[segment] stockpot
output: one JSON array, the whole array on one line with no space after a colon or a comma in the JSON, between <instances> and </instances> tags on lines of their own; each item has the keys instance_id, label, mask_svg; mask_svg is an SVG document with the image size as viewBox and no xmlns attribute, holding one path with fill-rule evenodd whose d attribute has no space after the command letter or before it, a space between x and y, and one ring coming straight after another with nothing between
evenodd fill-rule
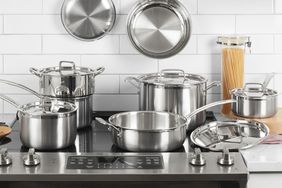
<instances>
[{"instance_id":1,"label":"stockpot","mask_svg":"<svg viewBox=\"0 0 282 188\"><path fill-rule=\"evenodd\" d=\"M74 62L66 61L61 61L58 67L51 67L39 70L34 68L30 68L30 72L40 78L40 93L46 96L53 97L72 97L70 98L77 97L82 97L94 94L95 86L95 76L101 74L105 69L103 66L94 70L86 67L80 67L76 66Z\"/></svg>"},{"instance_id":2,"label":"stockpot","mask_svg":"<svg viewBox=\"0 0 282 188\"><path fill-rule=\"evenodd\" d=\"M264 87L264 85L259 83L246 83L244 87L245 88L237 88L232 90L231 93L232 99L236 100L237 102L236 104L232 104L232 112L236 115L243 117L250 118L266 118L274 116L277 113L278 109L278 95L277 91Z\"/></svg>"},{"instance_id":3,"label":"stockpot","mask_svg":"<svg viewBox=\"0 0 282 188\"><path fill-rule=\"evenodd\" d=\"M199 108L206 104L207 92L209 89L215 86L219 86L221 82L213 82L209 85L207 85L207 79L199 75L186 73L182 70L174 69L165 69L157 73L147 74L136 78L134 77L129 77L125 79L134 86L139 89L139 110L144 111L162 111L169 112L182 115L186 115ZM199 113L190 120L189 126L189 130L193 130L204 123L206 119L206 115L205 111Z\"/></svg>"},{"instance_id":4,"label":"stockpot","mask_svg":"<svg viewBox=\"0 0 282 188\"><path fill-rule=\"evenodd\" d=\"M65 148L74 144L76 137L77 132L76 127L76 115L77 107L73 104L65 102L52 100L53 101L45 100L41 100L38 102L30 103L22 105L17 104L14 100L4 95L0 95L0 98L8 102L17 108L17 115L19 120L20 130L20 138L23 145L30 148L34 148L40 150L53 150Z\"/></svg>"},{"instance_id":5,"label":"stockpot","mask_svg":"<svg viewBox=\"0 0 282 188\"><path fill-rule=\"evenodd\" d=\"M172 151L180 148L183 144L186 138L186 134L187 126L189 127L189 123L192 117L198 113L214 106L230 103L237 102L233 100L226 100L224 101L220 101L208 104L192 112L188 115L186 117L181 115L167 112L147 111L138 111L126 112L115 114L108 118L108 122L100 118L96 118L96 120L104 125L109 126L109 131L111 131L113 143L120 148L128 151L141 152L147 152Z\"/></svg>"}]
</instances>

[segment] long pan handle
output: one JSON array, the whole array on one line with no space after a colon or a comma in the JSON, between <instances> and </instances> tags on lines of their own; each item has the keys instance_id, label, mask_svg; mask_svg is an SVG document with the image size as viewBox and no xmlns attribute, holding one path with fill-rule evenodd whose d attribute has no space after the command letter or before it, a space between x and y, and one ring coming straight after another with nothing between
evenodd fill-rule
<instances>
[{"instance_id":1,"label":"long pan handle","mask_svg":"<svg viewBox=\"0 0 282 188\"><path fill-rule=\"evenodd\" d=\"M14 101L14 100L9 97L5 95L0 94L0 99L1 99L9 103L17 108L19 107L19 104Z\"/></svg>"},{"instance_id":2,"label":"long pan handle","mask_svg":"<svg viewBox=\"0 0 282 188\"><path fill-rule=\"evenodd\" d=\"M0 79L0 83L2 83L17 87L27 91L31 93L41 99L43 98L43 96L37 92L21 84L6 80L2 79Z\"/></svg>"},{"instance_id":3,"label":"long pan handle","mask_svg":"<svg viewBox=\"0 0 282 188\"><path fill-rule=\"evenodd\" d=\"M195 115L212 107L220 105L232 103L236 103L237 101L233 99L229 99L231 100L226 100L214 102L201 107L197 109L190 113L191 114L186 115L186 118L189 119Z\"/></svg>"}]
</instances>

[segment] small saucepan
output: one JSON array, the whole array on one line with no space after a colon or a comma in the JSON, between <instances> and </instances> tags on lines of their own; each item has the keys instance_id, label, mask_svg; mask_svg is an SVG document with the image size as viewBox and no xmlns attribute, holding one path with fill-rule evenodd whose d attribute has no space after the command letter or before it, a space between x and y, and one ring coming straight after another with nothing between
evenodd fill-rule
<instances>
[{"instance_id":1,"label":"small saucepan","mask_svg":"<svg viewBox=\"0 0 282 188\"><path fill-rule=\"evenodd\" d=\"M147 111L137 111L127 112L115 114L108 118L108 122L100 118L96 118L97 121L105 125L109 126L109 130L111 131L113 143L120 148L128 151L143 152L148 152L171 151L180 148L183 144L186 138L186 132L190 121L192 117L198 113L214 106L230 103L237 102L234 100L227 100L223 101L220 101L208 104L192 112L188 115L186 117L181 115L167 112Z\"/></svg>"},{"instance_id":2,"label":"small saucepan","mask_svg":"<svg viewBox=\"0 0 282 188\"><path fill-rule=\"evenodd\" d=\"M0 98L8 102L17 108L17 115L19 120L20 128L20 137L21 141L26 147L33 148L40 150L53 150L65 148L69 146L74 144L76 137L77 130L76 129L76 120L77 116L76 114L77 108L74 104L60 101L54 101L42 100L38 102L30 103L22 105L17 104L14 100L4 95L0 95Z\"/></svg>"}]
</instances>

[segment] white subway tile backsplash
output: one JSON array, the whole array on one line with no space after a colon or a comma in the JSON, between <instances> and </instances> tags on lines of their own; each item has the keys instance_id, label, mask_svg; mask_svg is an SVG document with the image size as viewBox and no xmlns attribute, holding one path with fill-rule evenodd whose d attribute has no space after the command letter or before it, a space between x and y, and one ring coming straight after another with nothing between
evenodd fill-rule
<instances>
[{"instance_id":1,"label":"white subway tile backsplash","mask_svg":"<svg viewBox=\"0 0 282 188\"><path fill-rule=\"evenodd\" d=\"M63 0L0 0L0 78L14 81L25 85L37 91L39 86L37 77L29 73L29 68L34 67L39 69L49 67L58 66L59 62L63 60L74 61L77 66L84 66L94 68L105 66L105 72L95 78L96 93L94 97L94 110L118 110L125 111L138 109L138 89L123 80L127 77L156 72L162 69L169 68L182 69L186 72L200 74L208 79L208 82L221 80L221 62L220 47L215 43L218 35L240 34L250 36L252 41L252 51L250 55L246 49L245 72L245 82L262 82L267 73L273 72L277 73L274 80L268 86L282 92L282 42L282 0L184 0L180 0L190 13L192 21L192 35L188 44L179 54L170 58L157 60L143 56L135 49L129 40L127 34L126 21L130 10L140 0L113 0L117 11L117 19L114 27L110 34L99 40L90 42L80 41L70 36L63 27L60 16ZM26 91L0 83L0 93L12 96L16 101L25 103L37 99ZM208 103L220 100L221 87L214 87L208 91ZM15 113L16 109L7 103L3 106L2 100L0 100L0 113ZM282 107L282 96L278 104ZM221 107L215 107L215 111L219 111Z\"/></svg>"},{"instance_id":2,"label":"white subway tile backsplash","mask_svg":"<svg viewBox=\"0 0 282 188\"><path fill-rule=\"evenodd\" d=\"M105 68L105 74L134 74L145 73L156 72L158 67L157 60L145 57L141 55L83 55L82 58L82 66L93 67L104 66Z\"/></svg>"},{"instance_id":3,"label":"white subway tile backsplash","mask_svg":"<svg viewBox=\"0 0 282 188\"><path fill-rule=\"evenodd\" d=\"M269 14L273 13L273 1L271 0L219 0L198 0L198 13L201 14Z\"/></svg>"},{"instance_id":4,"label":"white subway tile backsplash","mask_svg":"<svg viewBox=\"0 0 282 188\"><path fill-rule=\"evenodd\" d=\"M282 54L282 35L276 35L275 38L274 43L275 43L274 47L275 45L275 53L277 53Z\"/></svg>"},{"instance_id":5,"label":"white subway tile backsplash","mask_svg":"<svg viewBox=\"0 0 282 188\"><path fill-rule=\"evenodd\" d=\"M99 75L95 77L95 92L96 94L111 93L119 93L119 76L117 75Z\"/></svg>"},{"instance_id":6,"label":"white subway tile backsplash","mask_svg":"<svg viewBox=\"0 0 282 188\"><path fill-rule=\"evenodd\" d=\"M206 73L220 73L221 68L221 60L220 55L179 55L167 59L161 60L160 59L159 65L159 69L175 68L179 68L184 70L185 72L201 74Z\"/></svg>"},{"instance_id":7,"label":"white subway tile backsplash","mask_svg":"<svg viewBox=\"0 0 282 188\"><path fill-rule=\"evenodd\" d=\"M273 72L278 73L282 73L282 55L248 55L246 56L245 65L245 73L269 73Z\"/></svg>"},{"instance_id":8,"label":"white subway tile backsplash","mask_svg":"<svg viewBox=\"0 0 282 188\"><path fill-rule=\"evenodd\" d=\"M282 15L240 15L236 17L236 25L237 33L248 34L269 34L282 33Z\"/></svg>"},{"instance_id":9,"label":"white subway tile backsplash","mask_svg":"<svg viewBox=\"0 0 282 188\"><path fill-rule=\"evenodd\" d=\"M129 111L133 110L134 111L138 110L138 96L136 95L97 95L95 94L93 99L94 111Z\"/></svg>"},{"instance_id":10,"label":"white subway tile backsplash","mask_svg":"<svg viewBox=\"0 0 282 188\"><path fill-rule=\"evenodd\" d=\"M220 46L216 43L218 35L200 35L199 34L197 43L198 47L198 53L201 54L220 54Z\"/></svg>"},{"instance_id":11,"label":"white subway tile backsplash","mask_svg":"<svg viewBox=\"0 0 282 188\"><path fill-rule=\"evenodd\" d=\"M192 15L192 33L195 34L231 34L235 33L235 16L231 15Z\"/></svg>"},{"instance_id":12,"label":"white subway tile backsplash","mask_svg":"<svg viewBox=\"0 0 282 188\"><path fill-rule=\"evenodd\" d=\"M0 14L41 14L42 12L42 1L40 0L0 0Z\"/></svg>"},{"instance_id":13,"label":"white subway tile backsplash","mask_svg":"<svg viewBox=\"0 0 282 188\"><path fill-rule=\"evenodd\" d=\"M186 45L182 51L180 51L180 54L196 54L197 52L197 37L196 35L192 35L189 40L188 44Z\"/></svg>"},{"instance_id":14,"label":"white subway tile backsplash","mask_svg":"<svg viewBox=\"0 0 282 188\"><path fill-rule=\"evenodd\" d=\"M120 14L128 14L133 7L140 1L136 0L120 0L121 5L120 6ZM196 14L197 12L197 0L181 0L179 1L183 4L190 14Z\"/></svg>"},{"instance_id":15,"label":"white subway tile backsplash","mask_svg":"<svg viewBox=\"0 0 282 188\"><path fill-rule=\"evenodd\" d=\"M282 0L275 0L275 12L279 14L282 13Z\"/></svg>"},{"instance_id":16,"label":"white subway tile backsplash","mask_svg":"<svg viewBox=\"0 0 282 188\"><path fill-rule=\"evenodd\" d=\"M119 51L119 36L115 35L110 35L106 36L102 39L94 41L88 42L81 41L74 38L68 35L44 35L43 38L43 53L46 54L117 54Z\"/></svg>"},{"instance_id":17,"label":"white subway tile backsplash","mask_svg":"<svg viewBox=\"0 0 282 188\"><path fill-rule=\"evenodd\" d=\"M65 0L43 0L43 14L60 14L62 5L64 1Z\"/></svg>"},{"instance_id":18,"label":"white subway tile backsplash","mask_svg":"<svg viewBox=\"0 0 282 188\"><path fill-rule=\"evenodd\" d=\"M30 75L0 75L0 79L8 80L21 84L30 88L37 92L39 91L39 80L36 76ZM32 94L27 91L14 86L11 86L0 82L0 93L3 94L7 93L10 94Z\"/></svg>"},{"instance_id":19,"label":"white subway tile backsplash","mask_svg":"<svg viewBox=\"0 0 282 188\"><path fill-rule=\"evenodd\" d=\"M5 55L4 58L4 73L7 74L30 74L29 71L30 67L40 69L49 67L58 66L60 61L71 61L75 62L79 67L80 63L80 56L76 55Z\"/></svg>"},{"instance_id":20,"label":"white subway tile backsplash","mask_svg":"<svg viewBox=\"0 0 282 188\"><path fill-rule=\"evenodd\" d=\"M58 15L6 15L8 16L4 16L4 33L7 34L65 34L66 32L62 25L60 16Z\"/></svg>"},{"instance_id":21,"label":"white subway tile backsplash","mask_svg":"<svg viewBox=\"0 0 282 188\"><path fill-rule=\"evenodd\" d=\"M139 53L133 46L128 36L129 35L120 35L120 54L139 54Z\"/></svg>"},{"instance_id":22,"label":"white subway tile backsplash","mask_svg":"<svg viewBox=\"0 0 282 188\"><path fill-rule=\"evenodd\" d=\"M129 94L137 94L139 90L140 89L138 89L130 83L127 81L126 80L127 77L138 77L138 75L121 75L120 78L120 93Z\"/></svg>"},{"instance_id":23,"label":"white subway tile backsplash","mask_svg":"<svg viewBox=\"0 0 282 188\"><path fill-rule=\"evenodd\" d=\"M35 35L0 35L0 53L3 54L37 54L41 53L41 36Z\"/></svg>"}]
</instances>

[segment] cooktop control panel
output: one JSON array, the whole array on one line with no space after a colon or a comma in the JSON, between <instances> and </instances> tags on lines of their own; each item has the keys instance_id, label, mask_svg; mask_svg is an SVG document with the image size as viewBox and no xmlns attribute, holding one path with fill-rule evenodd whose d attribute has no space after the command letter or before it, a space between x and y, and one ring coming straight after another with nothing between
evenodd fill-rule
<instances>
[{"instance_id":1,"label":"cooktop control panel","mask_svg":"<svg viewBox=\"0 0 282 188\"><path fill-rule=\"evenodd\" d=\"M66 168L69 169L123 169L163 169L163 160L162 156L69 156L67 161L67 165Z\"/></svg>"}]
</instances>

